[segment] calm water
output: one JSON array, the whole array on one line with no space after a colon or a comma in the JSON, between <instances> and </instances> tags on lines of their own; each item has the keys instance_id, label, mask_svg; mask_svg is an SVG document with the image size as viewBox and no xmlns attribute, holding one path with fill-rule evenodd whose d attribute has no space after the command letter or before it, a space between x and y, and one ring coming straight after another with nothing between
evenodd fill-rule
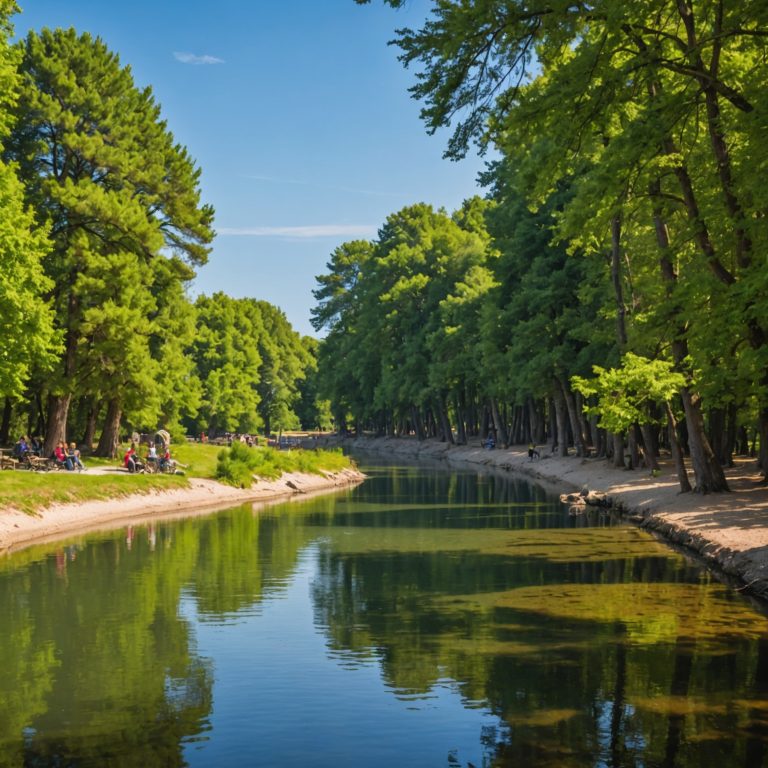
<instances>
[{"instance_id":1,"label":"calm water","mask_svg":"<svg viewBox=\"0 0 768 768\"><path fill-rule=\"evenodd\" d=\"M768 620L741 597L635 528L616 524L605 514L574 518L542 491L498 477L437 470L373 467L369 481L353 492L270 508L255 515L248 506L206 518L141 526L24 551L0 561L0 766L234 766L359 767L504 766L678 766L727 768L768 766Z\"/></svg>"}]
</instances>

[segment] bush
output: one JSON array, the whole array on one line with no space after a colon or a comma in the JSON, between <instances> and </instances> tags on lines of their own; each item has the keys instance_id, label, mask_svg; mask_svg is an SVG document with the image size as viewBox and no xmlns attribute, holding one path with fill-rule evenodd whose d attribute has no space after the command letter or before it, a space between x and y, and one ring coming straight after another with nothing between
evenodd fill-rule
<instances>
[{"instance_id":1,"label":"bush","mask_svg":"<svg viewBox=\"0 0 768 768\"><path fill-rule=\"evenodd\" d=\"M228 449L224 449L219 453L216 474L217 479L236 487L249 488L255 476L266 479L276 479L286 472L300 472L312 474L321 474L325 471L336 471L350 467L350 460L339 451L309 451L297 450L282 452L271 448L249 447L245 444L236 442Z\"/></svg>"}]
</instances>

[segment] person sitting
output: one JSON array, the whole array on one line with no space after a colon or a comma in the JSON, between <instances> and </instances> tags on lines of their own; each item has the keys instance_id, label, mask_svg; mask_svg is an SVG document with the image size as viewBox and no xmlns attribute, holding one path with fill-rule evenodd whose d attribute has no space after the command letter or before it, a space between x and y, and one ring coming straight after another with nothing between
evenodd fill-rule
<instances>
[{"instance_id":1,"label":"person sitting","mask_svg":"<svg viewBox=\"0 0 768 768\"><path fill-rule=\"evenodd\" d=\"M161 472L174 472L174 463L171 458L170 450L169 446L165 446L165 451L163 455L159 461L159 468Z\"/></svg>"},{"instance_id":2,"label":"person sitting","mask_svg":"<svg viewBox=\"0 0 768 768\"><path fill-rule=\"evenodd\" d=\"M489 434L483 446L488 450L493 450L495 447L495 440L493 435Z\"/></svg>"},{"instance_id":3,"label":"person sitting","mask_svg":"<svg viewBox=\"0 0 768 768\"><path fill-rule=\"evenodd\" d=\"M30 445L30 449L36 456L41 457L43 453L43 447L44 445L42 437L37 436L32 438Z\"/></svg>"},{"instance_id":4,"label":"person sitting","mask_svg":"<svg viewBox=\"0 0 768 768\"><path fill-rule=\"evenodd\" d=\"M14 457L21 461L25 459L30 452L30 448L26 436L23 434L15 444L13 451Z\"/></svg>"},{"instance_id":5,"label":"person sitting","mask_svg":"<svg viewBox=\"0 0 768 768\"><path fill-rule=\"evenodd\" d=\"M540 455L533 442L530 442L528 448L528 453L529 461L533 461L534 459L538 459Z\"/></svg>"},{"instance_id":6,"label":"person sitting","mask_svg":"<svg viewBox=\"0 0 768 768\"><path fill-rule=\"evenodd\" d=\"M143 464L139 458L136 449L136 443L131 443L130 447L124 456L124 465L130 473L134 473L143 470Z\"/></svg>"},{"instance_id":7,"label":"person sitting","mask_svg":"<svg viewBox=\"0 0 768 768\"><path fill-rule=\"evenodd\" d=\"M158 456L156 447L154 443L149 443L148 453L146 459L147 464L153 465L153 469L157 468Z\"/></svg>"},{"instance_id":8,"label":"person sitting","mask_svg":"<svg viewBox=\"0 0 768 768\"><path fill-rule=\"evenodd\" d=\"M75 442L71 442L66 452L67 459L69 460L72 465L72 469L75 469L79 471L86 470L80 458L80 452L77 448Z\"/></svg>"},{"instance_id":9,"label":"person sitting","mask_svg":"<svg viewBox=\"0 0 768 768\"><path fill-rule=\"evenodd\" d=\"M71 458L67 455L65 443L63 441L59 441L54 450L52 458L58 468L70 471L74 470L74 465L72 463Z\"/></svg>"}]
</instances>

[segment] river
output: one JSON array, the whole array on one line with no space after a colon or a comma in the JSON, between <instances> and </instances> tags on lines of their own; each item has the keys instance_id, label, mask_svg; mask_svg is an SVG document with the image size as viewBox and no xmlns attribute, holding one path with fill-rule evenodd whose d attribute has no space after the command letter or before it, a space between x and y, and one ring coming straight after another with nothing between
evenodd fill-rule
<instances>
[{"instance_id":1,"label":"river","mask_svg":"<svg viewBox=\"0 0 768 768\"><path fill-rule=\"evenodd\" d=\"M572 766L768 767L768 621L764 613L702 568L641 531L599 511L574 517L545 491L509 477L439 468L370 465L368 482L353 490L253 511L248 505L201 518L145 524L26 549L0 561L0 766L274 766L278 768L483 766L568 768Z\"/></svg>"}]
</instances>

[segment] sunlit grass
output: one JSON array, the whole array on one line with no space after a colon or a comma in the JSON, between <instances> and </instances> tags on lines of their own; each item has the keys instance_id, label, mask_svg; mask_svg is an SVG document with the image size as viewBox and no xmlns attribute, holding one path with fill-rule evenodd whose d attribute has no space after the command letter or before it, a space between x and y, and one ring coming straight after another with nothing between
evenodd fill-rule
<instances>
[{"instance_id":1,"label":"sunlit grass","mask_svg":"<svg viewBox=\"0 0 768 768\"><path fill-rule=\"evenodd\" d=\"M58 503L80 503L91 500L102 500L120 498L135 493L147 493L153 490L188 486L187 477L168 475L136 475L116 473L106 475L66 472L38 472L18 471L5 471L0 474L0 504L2 508L14 508L31 513Z\"/></svg>"},{"instance_id":2,"label":"sunlit grass","mask_svg":"<svg viewBox=\"0 0 768 768\"><path fill-rule=\"evenodd\" d=\"M215 479L218 456L222 449L221 446L199 443L182 442L170 446L173 458L184 465L184 472L189 476L211 479Z\"/></svg>"},{"instance_id":3,"label":"sunlit grass","mask_svg":"<svg viewBox=\"0 0 768 768\"><path fill-rule=\"evenodd\" d=\"M351 460L340 451L314 450L302 450L280 451L272 448L256 447L250 448L242 443L235 443L228 449L221 449L216 470L216 478L236 487L248 488L255 478L275 479L286 473L322 474L326 472L340 471L351 466Z\"/></svg>"},{"instance_id":4,"label":"sunlit grass","mask_svg":"<svg viewBox=\"0 0 768 768\"><path fill-rule=\"evenodd\" d=\"M107 474L64 472L31 472L22 470L0 472L0 509L13 508L32 513L58 503L80 503L91 500L117 499L135 493L147 493L157 490L189 486L188 477L216 479L220 454L230 455L230 450L215 445L183 442L171 446L172 457L181 465L183 475L155 475L129 474L122 471L122 456L125 448L120 448L117 459L83 457L87 469L112 468L116 471ZM279 451L264 448L252 449L242 446L242 450L255 459L255 465L248 473L273 480L285 472L302 472L316 474L328 471L337 471L350 466L350 461L339 452L321 451Z\"/></svg>"}]
</instances>

